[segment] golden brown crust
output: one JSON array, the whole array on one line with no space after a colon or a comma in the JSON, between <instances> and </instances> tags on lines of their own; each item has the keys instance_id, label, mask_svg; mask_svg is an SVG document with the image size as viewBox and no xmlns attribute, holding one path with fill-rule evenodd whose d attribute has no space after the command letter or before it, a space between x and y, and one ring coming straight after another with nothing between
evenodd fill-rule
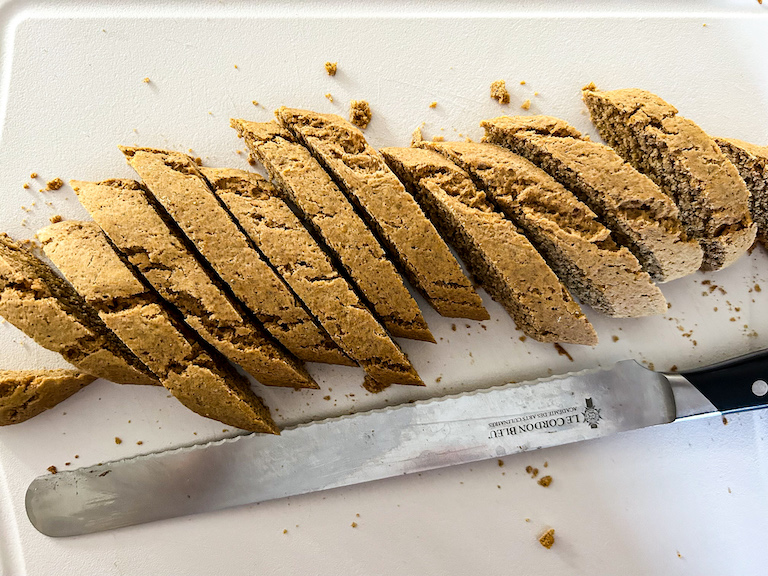
<instances>
[{"instance_id":1,"label":"golden brown crust","mask_svg":"<svg viewBox=\"0 0 768 576\"><path fill-rule=\"evenodd\" d=\"M277 196L275 188L258 174L230 169L202 169L215 192L261 251L308 307L310 311L346 354L361 365L369 376L382 385L397 384L424 385L404 354L360 300L347 282L334 268L329 258L285 202Z\"/></svg>"},{"instance_id":2,"label":"golden brown crust","mask_svg":"<svg viewBox=\"0 0 768 576\"><path fill-rule=\"evenodd\" d=\"M254 313L268 331L289 350L302 360L350 365L350 361L333 343L329 336L314 322L285 283L251 245L224 208L220 206L194 161L182 153L145 148L121 148L129 163L142 178L151 195L162 205L211 266L230 287L235 295Z\"/></svg>"},{"instance_id":3,"label":"golden brown crust","mask_svg":"<svg viewBox=\"0 0 768 576\"><path fill-rule=\"evenodd\" d=\"M276 113L279 121L296 139L304 145L336 180L350 199L367 218L368 225L373 229L414 285L441 315L482 320L490 318L481 300L443 240L413 198L387 166L382 157L366 141L361 131L339 116L282 107Z\"/></svg>"},{"instance_id":4,"label":"golden brown crust","mask_svg":"<svg viewBox=\"0 0 768 576\"><path fill-rule=\"evenodd\" d=\"M232 125L245 140L252 154L265 166L281 195L291 201L303 214L303 218L325 242L338 258L345 270L391 334L398 336L434 342L426 322L400 276L376 238L357 214L349 201L307 149L294 141L292 137L275 122L259 123L232 119Z\"/></svg>"},{"instance_id":5,"label":"golden brown crust","mask_svg":"<svg viewBox=\"0 0 768 576\"><path fill-rule=\"evenodd\" d=\"M482 192L478 191L466 173L434 151L414 148L385 148L380 151L392 169L409 187L446 238L452 243L472 272L492 297L505 307L523 332L539 341L552 342L567 342L591 345L597 344L597 335L577 303L572 300L566 289L529 241L517 231L513 223L494 210Z\"/></svg>"},{"instance_id":6,"label":"golden brown crust","mask_svg":"<svg viewBox=\"0 0 768 576\"><path fill-rule=\"evenodd\" d=\"M90 304L96 308L101 318L129 348L147 364L169 390L186 406L197 413L243 429L258 432L278 433L278 429L272 420L268 409L251 390L248 382L241 376L213 349L206 350L202 343L134 273L120 258L94 222L60 222L37 232L46 254Z\"/></svg>"},{"instance_id":7,"label":"golden brown crust","mask_svg":"<svg viewBox=\"0 0 768 576\"><path fill-rule=\"evenodd\" d=\"M62 402L87 385L94 381L96 377L76 370L56 369L46 370L0 370L0 426L20 423L40 414Z\"/></svg>"},{"instance_id":8,"label":"golden brown crust","mask_svg":"<svg viewBox=\"0 0 768 576\"><path fill-rule=\"evenodd\" d=\"M296 358L277 344L262 328L245 317L235 304L215 282L214 275L205 270L185 244L180 234L165 221L150 201L144 188L134 180L111 180L100 183L72 182L79 199L111 241L169 303L177 307L190 327L227 357L241 366L264 385L315 388L319 387Z\"/></svg>"}]
</instances>

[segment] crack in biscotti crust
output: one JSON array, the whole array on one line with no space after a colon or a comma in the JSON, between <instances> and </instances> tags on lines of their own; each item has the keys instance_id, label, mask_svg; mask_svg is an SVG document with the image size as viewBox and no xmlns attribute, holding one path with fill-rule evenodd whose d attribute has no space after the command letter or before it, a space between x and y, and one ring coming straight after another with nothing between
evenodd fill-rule
<instances>
[{"instance_id":1,"label":"crack in biscotti crust","mask_svg":"<svg viewBox=\"0 0 768 576\"><path fill-rule=\"evenodd\" d=\"M0 314L42 346L62 355L67 361L86 372L118 383L160 385L154 375L107 327L92 308L78 295L72 287L59 277L45 264L29 251L4 234L0 234Z\"/></svg>"},{"instance_id":2,"label":"crack in biscotti crust","mask_svg":"<svg viewBox=\"0 0 768 576\"><path fill-rule=\"evenodd\" d=\"M276 122L260 123L232 119L232 126L245 141L250 151L264 166L281 194L301 211L306 222L336 255L342 267L392 335L434 342L426 322L396 269L373 234L357 214L350 202L306 148L295 142L288 132L280 128Z\"/></svg>"},{"instance_id":3,"label":"crack in biscotti crust","mask_svg":"<svg viewBox=\"0 0 768 576\"><path fill-rule=\"evenodd\" d=\"M687 237L679 217L679 210L670 197L659 189L657 185L626 162L611 148L589 140L563 120L545 116L498 117L481 123L487 132L484 141L503 146L536 164L572 192L589 207L611 228L618 243L628 247L655 281L665 282L691 274L700 268L703 254L698 242Z\"/></svg>"},{"instance_id":4,"label":"crack in biscotti crust","mask_svg":"<svg viewBox=\"0 0 768 576\"><path fill-rule=\"evenodd\" d=\"M230 366L224 358L212 348L208 348L136 274L113 247L95 223L64 221L37 232L46 254L90 304L97 308L102 319L129 348L146 363L178 400L195 412L233 426L256 432L278 432L264 404L250 389L248 382ZM134 306L127 304L133 298Z\"/></svg>"},{"instance_id":5,"label":"crack in biscotti crust","mask_svg":"<svg viewBox=\"0 0 768 576\"><path fill-rule=\"evenodd\" d=\"M129 163L142 178L149 193L162 206L217 274L275 338L301 360L345 364L350 362L334 344L328 335L315 323L289 288L242 232L213 194L194 161L186 155L174 152L141 148L121 148Z\"/></svg>"},{"instance_id":6,"label":"crack in biscotti crust","mask_svg":"<svg viewBox=\"0 0 768 576\"><path fill-rule=\"evenodd\" d=\"M87 385L94 381L96 376L75 370L57 369L39 370L0 370L0 426L21 423L59 404Z\"/></svg>"},{"instance_id":7,"label":"crack in biscotti crust","mask_svg":"<svg viewBox=\"0 0 768 576\"><path fill-rule=\"evenodd\" d=\"M666 303L662 294L629 251L616 245L609 230L597 221L595 214L566 189L528 161L503 148L491 144L459 143L421 144L443 154L467 172L500 210L523 230L561 280L581 301L604 313L616 317L635 317L661 313L666 310Z\"/></svg>"},{"instance_id":8,"label":"crack in biscotti crust","mask_svg":"<svg viewBox=\"0 0 768 576\"><path fill-rule=\"evenodd\" d=\"M768 146L757 146L737 139L715 138L717 144L729 160L735 165L750 191L750 210L753 220L758 226L757 239L768 248Z\"/></svg>"},{"instance_id":9,"label":"crack in biscotti crust","mask_svg":"<svg viewBox=\"0 0 768 576\"><path fill-rule=\"evenodd\" d=\"M399 264L413 284L442 316L463 317L479 320L490 318L480 298L443 240L413 198L387 166L382 157L367 142L361 131L342 117L283 107L275 112L282 126L307 148L356 207L370 228L374 230L392 258Z\"/></svg>"},{"instance_id":10,"label":"crack in biscotti crust","mask_svg":"<svg viewBox=\"0 0 768 576\"><path fill-rule=\"evenodd\" d=\"M260 175L233 169L202 169L203 173L211 184L212 188L241 226L301 299L342 350L362 367L370 377L382 384L423 384L404 354L360 300L347 282L334 268L330 260L286 203L277 196L275 188Z\"/></svg>"},{"instance_id":11,"label":"crack in biscotti crust","mask_svg":"<svg viewBox=\"0 0 768 576\"><path fill-rule=\"evenodd\" d=\"M577 304L541 256L524 236L517 231L513 223L494 210L483 193L476 188L467 174L435 152L428 150L408 148L383 148L381 152L389 165L414 195L441 232L457 250L473 274L494 299L504 306L521 330L531 337L544 342L566 342L590 345L597 344L597 335Z\"/></svg>"},{"instance_id":12,"label":"crack in biscotti crust","mask_svg":"<svg viewBox=\"0 0 768 576\"><path fill-rule=\"evenodd\" d=\"M241 366L263 384L269 385L318 388L306 370L289 352L282 349L259 327L244 317L187 248L181 237L152 205L143 187L133 180L111 180L100 183L71 182L81 202L114 244L165 299L180 310L187 324L223 354Z\"/></svg>"},{"instance_id":13,"label":"crack in biscotti crust","mask_svg":"<svg viewBox=\"0 0 768 576\"><path fill-rule=\"evenodd\" d=\"M735 167L727 160L713 140L693 122L677 115L677 110L657 96L643 90L628 89L606 92L587 90L582 94L593 121L602 138L626 160L657 183L662 191L670 195L677 204L688 235L698 240L704 251L703 270L715 270L728 266L740 257L754 241L756 229L749 215L748 204L749 192Z\"/></svg>"}]
</instances>

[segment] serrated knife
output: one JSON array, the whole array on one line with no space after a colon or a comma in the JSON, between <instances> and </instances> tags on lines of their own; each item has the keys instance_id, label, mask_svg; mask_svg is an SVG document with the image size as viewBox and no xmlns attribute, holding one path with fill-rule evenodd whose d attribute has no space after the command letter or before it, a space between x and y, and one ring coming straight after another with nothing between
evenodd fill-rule
<instances>
[{"instance_id":1,"label":"serrated knife","mask_svg":"<svg viewBox=\"0 0 768 576\"><path fill-rule=\"evenodd\" d=\"M692 372L668 374L651 371L632 361L621 361L609 369L589 370L537 381L509 384L482 390L310 423L284 430L280 436L252 434L39 477L32 482L26 494L26 511L31 522L41 533L56 537L79 535L317 491L606 436L618 432L667 423L682 418L768 407L768 349Z\"/></svg>"}]
</instances>

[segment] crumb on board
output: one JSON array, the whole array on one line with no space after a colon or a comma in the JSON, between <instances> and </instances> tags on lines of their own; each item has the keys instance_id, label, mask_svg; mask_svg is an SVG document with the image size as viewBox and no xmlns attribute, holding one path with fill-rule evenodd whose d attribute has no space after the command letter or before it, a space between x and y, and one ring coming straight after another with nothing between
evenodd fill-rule
<instances>
[{"instance_id":1,"label":"crumb on board","mask_svg":"<svg viewBox=\"0 0 768 576\"><path fill-rule=\"evenodd\" d=\"M421 126L420 126L416 128L415 128L411 136L411 146L413 146L417 143L425 141L421 130Z\"/></svg>"},{"instance_id":2,"label":"crumb on board","mask_svg":"<svg viewBox=\"0 0 768 576\"><path fill-rule=\"evenodd\" d=\"M144 79L143 77L143 83L147 84L151 82L151 81L149 77L145 77Z\"/></svg>"},{"instance_id":3,"label":"crumb on board","mask_svg":"<svg viewBox=\"0 0 768 576\"><path fill-rule=\"evenodd\" d=\"M259 102L255 100L252 100L252 104L255 106L259 106Z\"/></svg>"},{"instance_id":4,"label":"crumb on board","mask_svg":"<svg viewBox=\"0 0 768 576\"><path fill-rule=\"evenodd\" d=\"M573 362L574 360L572 356L570 354L563 346L558 343L555 343L554 346L557 351L559 355L567 357L569 361Z\"/></svg>"},{"instance_id":5,"label":"crumb on board","mask_svg":"<svg viewBox=\"0 0 768 576\"><path fill-rule=\"evenodd\" d=\"M544 468L547 468L548 466L548 461L545 461L543 465Z\"/></svg>"},{"instance_id":6,"label":"crumb on board","mask_svg":"<svg viewBox=\"0 0 768 576\"><path fill-rule=\"evenodd\" d=\"M529 465L525 468L526 473L530 474L532 478L534 478L538 475L539 471L538 468L533 467Z\"/></svg>"},{"instance_id":7,"label":"crumb on board","mask_svg":"<svg viewBox=\"0 0 768 576\"><path fill-rule=\"evenodd\" d=\"M457 329L456 324L454 323L452 324L451 325L451 330L455 332Z\"/></svg>"},{"instance_id":8,"label":"crumb on board","mask_svg":"<svg viewBox=\"0 0 768 576\"><path fill-rule=\"evenodd\" d=\"M61 222L63 219L61 215L55 214L57 215L54 215L49 218L50 222L55 224L56 223Z\"/></svg>"},{"instance_id":9,"label":"crumb on board","mask_svg":"<svg viewBox=\"0 0 768 576\"><path fill-rule=\"evenodd\" d=\"M435 381L436 383L440 383L442 380L442 376L437 376L439 377L436 377Z\"/></svg>"},{"instance_id":10,"label":"crumb on board","mask_svg":"<svg viewBox=\"0 0 768 576\"><path fill-rule=\"evenodd\" d=\"M337 62L333 62L327 61L325 64L325 69L328 75L331 76L335 76L337 72Z\"/></svg>"},{"instance_id":11,"label":"crumb on board","mask_svg":"<svg viewBox=\"0 0 768 576\"><path fill-rule=\"evenodd\" d=\"M372 113L369 103L364 100L352 100L350 104L350 121L361 129L365 129L371 121Z\"/></svg>"},{"instance_id":12,"label":"crumb on board","mask_svg":"<svg viewBox=\"0 0 768 576\"><path fill-rule=\"evenodd\" d=\"M552 482L552 478L550 475L546 475L539 479L538 484L544 487L549 487Z\"/></svg>"},{"instance_id":13,"label":"crumb on board","mask_svg":"<svg viewBox=\"0 0 768 576\"><path fill-rule=\"evenodd\" d=\"M723 426L724 425L728 425L728 419L723 414L722 419Z\"/></svg>"},{"instance_id":14,"label":"crumb on board","mask_svg":"<svg viewBox=\"0 0 768 576\"><path fill-rule=\"evenodd\" d=\"M239 69L237 64L234 64L234 68L237 69Z\"/></svg>"},{"instance_id":15,"label":"crumb on board","mask_svg":"<svg viewBox=\"0 0 768 576\"><path fill-rule=\"evenodd\" d=\"M504 461L500 459L498 459L497 462L499 467L503 467L504 465Z\"/></svg>"},{"instance_id":16,"label":"crumb on board","mask_svg":"<svg viewBox=\"0 0 768 576\"><path fill-rule=\"evenodd\" d=\"M33 172L30 174L30 178L33 179L37 178L39 173Z\"/></svg>"},{"instance_id":17,"label":"crumb on board","mask_svg":"<svg viewBox=\"0 0 768 576\"><path fill-rule=\"evenodd\" d=\"M323 400L328 401L332 400L330 395L327 395L323 397Z\"/></svg>"},{"instance_id":18,"label":"crumb on board","mask_svg":"<svg viewBox=\"0 0 768 576\"><path fill-rule=\"evenodd\" d=\"M586 85L582 87L582 91L593 91L597 88L593 81L591 82Z\"/></svg>"},{"instance_id":19,"label":"crumb on board","mask_svg":"<svg viewBox=\"0 0 768 576\"><path fill-rule=\"evenodd\" d=\"M351 525L352 528L355 528L359 525L355 522L352 522Z\"/></svg>"},{"instance_id":20,"label":"crumb on board","mask_svg":"<svg viewBox=\"0 0 768 576\"><path fill-rule=\"evenodd\" d=\"M526 85L526 81L525 80L521 80L520 83L520 85Z\"/></svg>"},{"instance_id":21,"label":"crumb on board","mask_svg":"<svg viewBox=\"0 0 768 576\"><path fill-rule=\"evenodd\" d=\"M544 548L551 549L555 541L555 529L549 529L543 534L539 538L539 542Z\"/></svg>"},{"instance_id":22,"label":"crumb on board","mask_svg":"<svg viewBox=\"0 0 768 576\"><path fill-rule=\"evenodd\" d=\"M326 93L325 96L325 98L329 100L329 102L333 103L334 101L334 99L331 93Z\"/></svg>"},{"instance_id":23,"label":"crumb on board","mask_svg":"<svg viewBox=\"0 0 768 576\"><path fill-rule=\"evenodd\" d=\"M613 335L612 337L612 341L614 342L618 342L620 338L616 335Z\"/></svg>"},{"instance_id":24,"label":"crumb on board","mask_svg":"<svg viewBox=\"0 0 768 576\"><path fill-rule=\"evenodd\" d=\"M56 474L58 471L56 466L54 465L52 465L47 468L47 470L52 474Z\"/></svg>"},{"instance_id":25,"label":"crumb on board","mask_svg":"<svg viewBox=\"0 0 768 576\"><path fill-rule=\"evenodd\" d=\"M22 187L25 189L29 189L30 188L29 183L27 183L25 182Z\"/></svg>"},{"instance_id":26,"label":"crumb on board","mask_svg":"<svg viewBox=\"0 0 768 576\"><path fill-rule=\"evenodd\" d=\"M429 104L429 108L431 108L433 109L437 107L437 103L438 102L434 101Z\"/></svg>"},{"instance_id":27,"label":"crumb on board","mask_svg":"<svg viewBox=\"0 0 768 576\"><path fill-rule=\"evenodd\" d=\"M63 180L60 178L54 178L46 183L46 190L52 191L55 190L59 190L64 184Z\"/></svg>"},{"instance_id":28,"label":"crumb on board","mask_svg":"<svg viewBox=\"0 0 768 576\"><path fill-rule=\"evenodd\" d=\"M281 533L286 534L288 533L288 530L287 529L283 529L283 532Z\"/></svg>"},{"instance_id":29,"label":"crumb on board","mask_svg":"<svg viewBox=\"0 0 768 576\"><path fill-rule=\"evenodd\" d=\"M442 136L438 135L434 136L433 135L432 141L435 142L444 142L445 140L446 139Z\"/></svg>"},{"instance_id":30,"label":"crumb on board","mask_svg":"<svg viewBox=\"0 0 768 576\"><path fill-rule=\"evenodd\" d=\"M118 437L116 437L114 438L115 444L119 445L122 444L122 439Z\"/></svg>"},{"instance_id":31,"label":"crumb on board","mask_svg":"<svg viewBox=\"0 0 768 576\"><path fill-rule=\"evenodd\" d=\"M490 94L491 98L497 100L501 104L508 104L510 101L510 95L506 88L506 84L504 80L497 80L492 82L490 86Z\"/></svg>"},{"instance_id":32,"label":"crumb on board","mask_svg":"<svg viewBox=\"0 0 768 576\"><path fill-rule=\"evenodd\" d=\"M529 110L531 106L531 102L530 99L526 99L521 105L521 109L525 110Z\"/></svg>"},{"instance_id":33,"label":"crumb on board","mask_svg":"<svg viewBox=\"0 0 768 576\"><path fill-rule=\"evenodd\" d=\"M366 376L362 384L363 388L367 391L374 394L380 393L391 385L390 383L385 384L379 383L367 376ZM351 393L350 396L354 396Z\"/></svg>"}]
</instances>

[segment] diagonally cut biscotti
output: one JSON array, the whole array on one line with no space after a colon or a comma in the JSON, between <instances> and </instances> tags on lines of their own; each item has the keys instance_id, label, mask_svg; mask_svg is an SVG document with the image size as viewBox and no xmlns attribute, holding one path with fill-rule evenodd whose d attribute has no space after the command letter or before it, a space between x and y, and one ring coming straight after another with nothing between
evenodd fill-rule
<instances>
[{"instance_id":1,"label":"diagonally cut biscotti","mask_svg":"<svg viewBox=\"0 0 768 576\"><path fill-rule=\"evenodd\" d=\"M73 288L58 276L45 264L33 254L5 234L0 234L0 315L43 347L60 354L70 363L87 373L118 383L160 385L155 376L107 327L97 314Z\"/></svg>"},{"instance_id":2,"label":"diagonally cut biscotti","mask_svg":"<svg viewBox=\"0 0 768 576\"><path fill-rule=\"evenodd\" d=\"M76 370L56 369L43 369L39 370L0 370L0 426L21 423L59 404L87 385L94 381L96 377Z\"/></svg>"},{"instance_id":3,"label":"diagonally cut biscotti","mask_svg":"<svg viewBox=\"0 0 768 576\"><path fill-rule=\"evenodd\" d=\"M392 169L413 193L442 234L452 243L473 274L494 299L504 306L524 333L542 342L565 342L590 345L597 344L597 335L578 305L529 241L517 231L513 223L494 210L466 173L434 151L410 148L385 148L380 151Z\"/></svg>"},{"instance_id":4,"label":"diagonally cut biscotti","mask_svg":"<svg viewBox=\"0 0 768 576\"><path fill-rule=\"evenodd\" d=\"M307 224L317 233L337 257L341 265L390 333L397 336L435 342L416 303L405 286L402 279L379 243L342 192L310 153L275 122L258 123L232 119L231 124L244 139L252 155L264 165L282 196L298 208Z\"/></svg>"},{"instance_id":5,"label":"diagonally cut biscotti","mask_svg":"<svg viewBox=\"0 0 768 576\"><path fill-rule=\"evenodd\" d=\"M596 127L602 138L633 166L653 179L677 204L688 235L699 241L704 251L703 270L715 270L724 268L737 260L755 242L756 228L749 214L749 193L737 170L723 154L715 142L698 126L690 120L677 115L677 109L652 93L637 89L625 89L606 92L588 89L583 92L583 97Z\"/></svg>"},{"instance_id":6,"label":"diagonally cut biscotti","mask_svg":"<svg viewBox=\"0 0 768 576\"><path fill-rule=\"evenodd\" d=\"M94 222L64 221L37 232L46 254L63 273L87 302L97 309L101 318L152 370L177 399L194 412L230 425L255 432L278 433L278 429L272 420L269 411L251 390L248 381L231 367L225 359L212 348L207 351L200 339L172 313L165 303L134 273L129 264L123 261Z\"/></svg>"},{"instance_id":7,"label":"diagonally cut biscotti","mask_svg":"<svg viewBox=\"0 0 768 576\"><path fill-rule=\"evenodd\" d=\"M213 269L274 337L301 360L351 365L353 364L335 345L327 334L315 323L290 289L250 243L212 193L194 161L182 153L143 148L121 148L129 163L141 177L149 192L177 224Z\"/></svg>"},{"instance_id":8,"label":"diagonally cut biscotti","mask_svg":"<svg viewBox=\"0 0 768 576\"><path fill-rule=\"evenodd\" d=\"M487 132L484 141L503 146L526 158L543 169L590 207L613 231L615 239L631 251L654 280L665 282L691 274L701 267L703 252L697 241L688 238L680 221L678 208L670 197L659 189L655 183L626 162L611 148L589 140L563 120L546 116L498 117L481 123Z\"/></svg>"},{"instance_id":9,"label":"diagonally cut biscotti","mask_svg":"<svg viewBox=\"0 0 768 576\"><path fill-rule=\"evenodd\" d=\"M468 173L494 204L522 229L544 256L550 266L576 297L598 310L614 317L637 317L666 312L666 302L660 290L652 283L648 274L642 270L636 258L625 248L620 247L613 241L610 231L597 221L595 214L572 194L548 175L528 161L504 148L486 143L453 142L445 143L420 144L434 149L447 157Z\"/></svg>"},{"instance_id":10,"label":"diagonally cut biscotti","mask_svg":"<svg viewBox=\"0 0 768 576\"><path fill-rule=\"evenodd\" d=\"M735 139L721 138L714 138L717 144L729 160L735 165L745 182L750 193L750 209L753 220L758 227L757 239L768 249L768 146L759 146Z\"/></svg>"},{"instance_id":11,"label":"diagonally cut biscotti","mask_svg":"<svg viewBox=\"0 0 768 576\"><path fill-rule=\"evenodd\" d=\"M280 124L306 147L328 172L363 216L412 283L441 315L482 320L490 318L480 298L443 240L415 201L388 167L380 154L367 143L363 134L358 128L340 116L282 107L275 112Z\"/></svg>"},{"instance_id":12,"label":"diagonally cut biscotti","mask_svg":"<svg viewBox=\"0 0 768 576\"><path fill-rule=\"evenodd\" d=\"M210 344L231 360L237 363L264 385L319 388L306 370L296 358L273 341L262 328L243 316L235 304L217 284L214 275L205 270L184 243L180 233L166 223L150 201L145 189L134 180L110 180L98 183L72 181L72 186L81 202L112 242L142 274L164 299L180 310L186 323Z\"/></svg>"},{"instance_id":13,"label":"diagonally cut biscotti","mask_svg":"<svg viewBox=\"0 0 768 576\"><path fill-rule=\"evenodd\" d=\"M404 354L357 296L345 279L335 270L330 260L288 205L278 197L275 189L267 180L256 174L239 170L202 168L201 172L205 175L214 191L260 250L288 283L342 350L365 370L368 376L380 384L423 384Z\"/></svg>"}]
</instances>

